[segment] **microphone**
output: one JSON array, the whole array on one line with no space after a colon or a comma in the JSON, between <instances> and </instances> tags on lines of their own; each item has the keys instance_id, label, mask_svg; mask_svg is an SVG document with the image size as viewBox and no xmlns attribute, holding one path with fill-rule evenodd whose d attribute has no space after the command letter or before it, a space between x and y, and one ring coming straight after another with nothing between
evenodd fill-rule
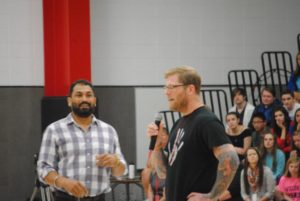
<instances>
[{"instance_id":1,"label":"microphone","mask_svg":"<svg viewBox=\"0 0 300 201\"><path fill-rule=\"evenodd\" d=\"M158 136L151 136L151 142L150 140L149 150L153 150L154 149L157 137ZM158 127L159 128L160 123L162 119L162 117L160 113L157 113L155 116L155 120L154 122Z\"/></svg>"}]
</instances>

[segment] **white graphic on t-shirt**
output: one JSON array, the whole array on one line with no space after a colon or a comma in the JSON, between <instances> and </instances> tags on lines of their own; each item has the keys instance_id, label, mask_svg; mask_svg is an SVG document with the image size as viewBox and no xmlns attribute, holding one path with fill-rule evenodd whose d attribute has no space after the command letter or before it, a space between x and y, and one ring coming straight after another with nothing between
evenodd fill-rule
<instances>
[{"instance_id":1,"label":"white graphic on t-shirt","mask_svg":"<svg viewBox=\"0 0 300 201\"><path fill-rule=\"evenodd\" d=\"M182 140L182 139L184 135L184 130L183 128L179 128L177 132L175 141L174 142L173 147L168 159L170 167L171 166L174 162L179 151L182 147L184 143ZM169 149L170 151L170 146Z\"/></svg>"}]
</instances>

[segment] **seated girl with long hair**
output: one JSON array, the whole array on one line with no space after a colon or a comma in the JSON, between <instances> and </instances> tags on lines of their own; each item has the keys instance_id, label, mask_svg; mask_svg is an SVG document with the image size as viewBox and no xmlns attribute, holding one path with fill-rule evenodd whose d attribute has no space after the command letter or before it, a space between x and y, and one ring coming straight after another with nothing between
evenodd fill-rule
<instances>
[{"instance_id":1,"label":"seated girl with long hair","mask_svg":"<svg viewBox=\"0 0 300 201\"><path fill-rule=\"evenodd\" d=\"M287 161L285 174L282 176L277 187L276 186L276 191L275 196L276 194L276 200L296 201L300 201L300 163L299 159L296 158L298 157L292 157Z\"/></svg>"},{"instance_id":2,"label":"seated girl with long hair","mask_svg":"<svg viewBox=\"0 0 300 201\"><path fill-rule=\"evenodd\" d=\"M239 124L240 121L238 113L234 112L229 112L226 116L226 120L228 127L226 131L226 132L236 151L239 157L239 158L241 162L244 158L244 155L246 151L251 145L252 138L251 135L251 130L242 125Z\"/></svg>"},{"instance_id":3,"label":"seated girl with long hair","mask_svg":"<svg viewBox=\"0 0 300 201\"><path fill-rule=\"evenodd\" d=\"M277 139L277 143L279 148L285 153L287 158L288 158L289 154L291 150L291 134L292 130L291 125L292 124L290 119L288 113L285 108L281 106L277 106L274 110L274 112L272 116L272 130L275 135L276 133Z\"/></svg>"},{"instance_id":4,"label":"seated girl with long hair","mask_svg":"<svg viewBox=\"0 0 300 201\"><path fill-rule=\"evenodd\" d=\"M244 168L241 173L241 194L244 201L263 201L272 200L274 192L275 184L275 180L273 179L272 172L268 167L264 166L259 153L258 148L250 147L246 152L244 166Z\"/></svg>"},{"instance_id":5,"label":"seated girl with long hair","mask_svg":"<svg viewBox=\"0 0 300 201\"><path fill-rule=\"evenodd\" d=\"M269 131L264 133L263 142L261 148L260 148L263 164L271 169L273 174L273 179L274 177L275 181L279 181L280 178L284 171L285 165L285 154L277 147L276 136Z\"/></svg>"}]
</instances>

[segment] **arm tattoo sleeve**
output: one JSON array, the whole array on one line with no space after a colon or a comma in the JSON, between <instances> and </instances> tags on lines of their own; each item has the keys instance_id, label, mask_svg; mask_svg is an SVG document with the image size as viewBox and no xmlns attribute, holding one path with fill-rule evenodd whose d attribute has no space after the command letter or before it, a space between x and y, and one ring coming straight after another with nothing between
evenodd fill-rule
<instances>
[{"instance_id":1,"label":"arm tattoo sleeve","mask_svg":"<svg viewBox=\"0 0 300 201\"><path fill-rule=\"evenodd\" d=\"M155 169L159 178L164 179L166 178L166 164L167 160L163 152L163 150L157 151L159 150L153 150L151 158L151 163L152 165Z\"/></svg>"},{"instance_id":2,"label":"arm tattoo sleeve","mask_svg":"<svg viewBox=\"0 0 300 201\"><path fill-rule=\"evenodd\" d=\"M221 153L217 158L219 162L217 171L217 175L215 183L210 193L210 198L214 200L216 200L228 187L232 181L234 177L239 164L239 159L235 150L228 150L224 144L221 148L222 149Z\"/></svg>"}]
</instances>

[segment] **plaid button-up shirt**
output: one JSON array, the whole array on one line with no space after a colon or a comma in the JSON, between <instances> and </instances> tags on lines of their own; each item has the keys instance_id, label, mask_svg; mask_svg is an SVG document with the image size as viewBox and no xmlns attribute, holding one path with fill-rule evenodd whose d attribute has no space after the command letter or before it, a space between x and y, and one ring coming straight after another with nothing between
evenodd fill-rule
<instances>
[{"instance_id":1,"label":"plaid button-up shirt","mask_svg":"<svg viewBox=\"0 0 300 201\"><path fill-rule=\"evenodd\" d=\"M109 192L111 190L110 185L111 168L104 168L96 166L96 155L106 153L118 155L122 163L126 166L126 162L121 151L118 138L117 133L113 127L106 123L93 117L92 123L87 131L82 130L76 123L70 114L65 118L57 121L48 126L44 133L41 145L37 167L38 175L41 181L51 171L56 171L62 176L80 181L86 186L89 192L89 196L95 196L100 194Z\"/></svg>"}]
</instances>

